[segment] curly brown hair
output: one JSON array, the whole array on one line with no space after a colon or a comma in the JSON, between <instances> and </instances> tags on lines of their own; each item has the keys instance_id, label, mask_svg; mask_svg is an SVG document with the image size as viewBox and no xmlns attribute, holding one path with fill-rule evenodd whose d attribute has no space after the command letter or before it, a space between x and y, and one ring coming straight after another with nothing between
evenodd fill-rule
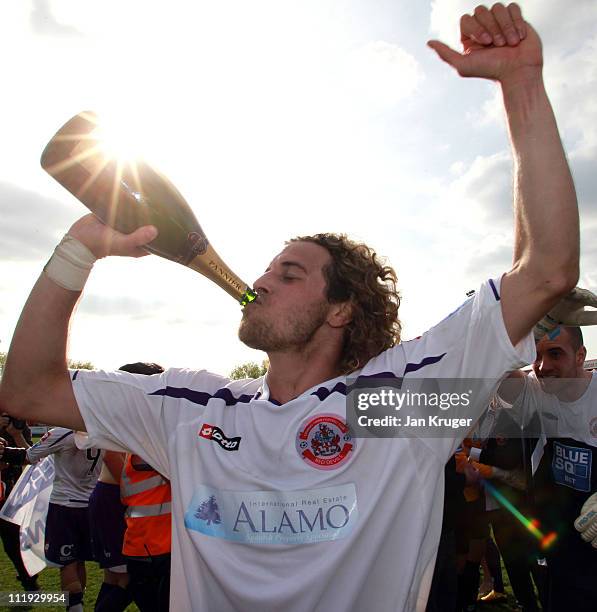
<instances>
[{"instance_id":1,"label":"curly brown hair","mask_svg":"<svg viewBox=\"0 0 597 612\"><path fill-rule=\"evenodd\" d=\"M330 303L338 303L348 301L352 302L352 321L346 326L341 360L339 366L342 373L347 374L363 366L373 357L400 342L401 325L398 316L400 297L397 287L397 277L393 268L383 263L374 250L362 243L357 243L343 234L326 233L293 238L289 242L309 242L324 247L330 254L332 261L324 267L323 273L327 283L327 298Z\"/></svg>"}]
</instances>

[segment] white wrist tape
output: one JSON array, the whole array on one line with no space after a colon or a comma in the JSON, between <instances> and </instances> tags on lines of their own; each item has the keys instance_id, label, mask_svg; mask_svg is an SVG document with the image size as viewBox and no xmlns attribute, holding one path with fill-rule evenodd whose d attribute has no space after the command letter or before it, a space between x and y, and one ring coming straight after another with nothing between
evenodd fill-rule
<instances>
[{"instance_id":1,"label":"white wrist tape","mask_svg":"<svg viewBox=\"0 0 597 612\"><path fill-rule=\"evenodd\" d=\"M44 268L46 275L54 282L65 289L73 291L81 291L97 258L88 248L79 241L67 233L55 249L53 254Z\"/></svg>"},{"instance_id":2,"label":"white wrist tape","mask_svg":"<svg viewBox=\"0 0 597 612\"><path fill-rule=\"evenodd\" d=\"M482 449L475 447L471 447L469 453L469 458L474 461L479 462L480 457L482 450Z\"/></svg>"}]
</instances>

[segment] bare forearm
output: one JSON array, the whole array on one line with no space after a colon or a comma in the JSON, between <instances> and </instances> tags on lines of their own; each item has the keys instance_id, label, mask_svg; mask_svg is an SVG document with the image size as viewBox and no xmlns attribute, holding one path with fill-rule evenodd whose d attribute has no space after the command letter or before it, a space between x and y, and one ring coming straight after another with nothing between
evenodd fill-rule
<instances>
[{"instance_id":1,"label":"bare forearm","mask_svg":"<svg viewBox=\"0 0 597 612\"><path fill-rule=\"evenodd\" d=\"M85 427L78 408L67 369L66 356L69 321L88 275L95 261L108 255L117 255L138 257L148 254L142 247L157 236L157 230L152 226L145 226L130 234L122 234L105 225L95 215L89 214L78 220L70 229L58 246L32 291L22 313L13 337L0 390L0 409L21 418L84 431Z\"/></svg>"},{"instance_id":2,"label":"bare forearm","mask_svg":"<svg viewBox=\"0 0 597 612\"><path fill-rule=\"evenodd\" d=\"M66 351L69 321L80 294L60 287L42 273L29 296L14 333L0 388L0 402L2 409L21 418L68 426L81 426L80 418L73 420L73 410L75 403L66 363Z\"/></svg>"},{"instance_id":3,"label":"bare forearm","mask_svg":"<svg viewBox=\"0 0 597 612\"><path fill-rule=\"evenodd\" d=\"M44 378L65 374L67 369L66 360L67 337L70 318L79 297L81 293L63 289L50 280L42 272L27 301L15 330L7 363L5 376L10 380L21 381L21 384L31 383L35 374Z\"/></svg>"},{"instance_id":4,"label":"bare forearm","mask_svg":"<svg viewBox=\"0 0 597 612\"><path fill-rule=\"evenodd\" d=\"M578 277L579 239L579 224L575 189L560 138L555 118L540 73L536 73L502 83L502 87L514 157L515 170L514 185L514 201L516 222L514 259L515 265L524 265L541 280L562 277Z\"/></svg>"}]
</instances>

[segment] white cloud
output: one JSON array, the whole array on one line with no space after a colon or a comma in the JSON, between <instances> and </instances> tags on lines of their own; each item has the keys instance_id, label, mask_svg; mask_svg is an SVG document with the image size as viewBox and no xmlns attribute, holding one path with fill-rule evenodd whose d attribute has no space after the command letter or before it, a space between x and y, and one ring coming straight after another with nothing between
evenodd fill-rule
<instances>
[{"instance_id":1,"label":"white cloud","mask_svg":"<svg viewBox=\"0 0 597 612\"><path fill-rule=\"evenodd\" d=\"M472 9L470 1L465 0L433 0L431 4L430 23L430 30L431 34L452 47L458 49L460 44L459 25L460 16L466 13L470 13Z\"/></svg>"},{"instance_id":2,"label":"white cloud","mask_svg":"<svg viewBox=\"0 0 597 612\"><path fill-rule=\"evenodd\" d=\"M573 54L563 50L547 64L546 73L546 83L550 92L559 123L569 144L574 150L590 149L597 150L597 103L595 97L597 86L597 35L584 39L581 46ZM592 20L594 28L597 28L597 13Z\"/></svg>"},{"instance_id":3,"label":"white cloud","mask_svg":"<svg viewBox=\"0 0 597 612\"><path fill-rule=\"evenodd\" d=\"M465 163L459 160L454 162L450 165L450 172L455 175L458 176L460 175L464 172L465 168Z\"/></svg>"},{"instance_id":4,"label":"white cloud","mask_svg":"<svg viewBox=\"0 0 597 612\"><path fill-rule=\"evenodd\" d=\"M416 92L425 77L416 58L397 45L383 41L377 41L368 43L353 51L347 58L346 75L346 81L350 91L369 107L386 108L394 106L399 102L410 97Z\"/></svg>"},{"instance_id":5,"label":"white cloud","mask_svg":"<svg viewBox=\"0 0 597 612\"><path fill-rule=\"evenodd\" d=\"M451 183L449 189L453 191L454 197L462 202L471 218L484 227L495 228L511 228L512 216L512 162L510 154L506 152L500 152L489 156L477 156L469 167L461 176Z\"/></svg>"},{"instance_id":6,"label":"white cloud","mask_svg":"<svg viewBox=\"0 0 597 612\"><path fill-rule=\"evenodd\" d=\"M15 261L37 261L41 258L47 258L52 249L71 224L76 218L76 214L69 205L59 200L48 198L37 193L12 184L0 182L0 202L2 202L2 214L0 224L0 259Z\"/></svg>"},{"instance_id":7,"label":"white cloud","mask_svg":"<svg viewBox=\"0 0 597 612\"><path fill-rule=\"evenodd\" d=\"M81 32L74 27L57 21L52 11L49 0L32 0L32 10L30 16L30 23L33 30L37 35L60 37L69 36L81 36Z\"/></svg>"}]
</instances>

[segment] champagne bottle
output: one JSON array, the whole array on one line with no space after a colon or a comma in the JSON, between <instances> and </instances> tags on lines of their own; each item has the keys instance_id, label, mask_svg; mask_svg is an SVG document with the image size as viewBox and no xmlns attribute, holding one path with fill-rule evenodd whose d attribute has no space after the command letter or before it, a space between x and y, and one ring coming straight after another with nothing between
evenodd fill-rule
<instances>
[{"instance_id":1,"label":"champagne bottle","mask_svg":"<svg viewBox=\"0 0 597 612\"><path fill-rule=\"evenodd\" d=\"M207 277L244 305L256 299L254 291L236 276L213 249L186 200L166 177L141 159L126 164L107 155L94 133L97 129L97 117L93 112L87 111L78 114L61 127L44 149L41 159L42 167L104 222L120 232L129 233L144 225L154 225L160 233L153 241L144 247L150 252L188 267Z\"/></svg>"}]
</instances>

